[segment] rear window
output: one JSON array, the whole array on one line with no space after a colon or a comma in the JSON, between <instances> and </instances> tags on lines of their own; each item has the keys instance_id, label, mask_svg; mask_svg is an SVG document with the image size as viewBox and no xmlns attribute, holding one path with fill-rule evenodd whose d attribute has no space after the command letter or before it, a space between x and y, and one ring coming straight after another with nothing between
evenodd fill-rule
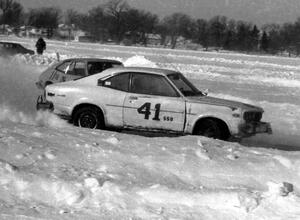
<instances>
[{"instance_id":1,"label":"rear window","mask_svg":"<svg viewBox=\"0 0 300 220\"><path fill-rule=\"evenodd\" d=\"M88 71L88 75L91 75L102 72L103 71L110 68L118 67L122 66L122 64L107 62L90 61L90 63L89 61L87 65Z\"/></svg>"},{"instance_id":2,"label":"rear window","mask_svg":"<svg viewBox=\"0 0 300 220\"><path fill-rule=\"evenodd\" d=\"M77 62L72 62L70 66L66 67L69 69L67 69L67 73L65 74L70 75L79 76L84 77L85 75L85 62L79 61L75 61Z\"/></svg>"},{"instance_id":3,"label":"rear window","mask_svg":"<svg viewBox=\"0 0 300 220\"><path fill-rule=\"evenodd\" d=\"M118 90L122 91L126 91L126 93L129 89L129 78L130 74L128 73L123 73L118 75L108 78L110 79L107 79L101 83L102 86L107 87Z\"/></svg>"}]
</instances>

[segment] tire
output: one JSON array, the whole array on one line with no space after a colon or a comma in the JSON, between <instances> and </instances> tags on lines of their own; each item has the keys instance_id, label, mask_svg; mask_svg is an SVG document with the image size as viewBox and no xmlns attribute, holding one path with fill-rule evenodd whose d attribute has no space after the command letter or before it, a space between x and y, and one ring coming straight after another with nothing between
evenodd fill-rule
<instances>
[{"instance_id":1,"label":"tire","mask_svg":"<svg viewBox=\"0 0 300 220\"><path fill-rule=\"evenodd\" d=\"M197 135L205 136L206 137L211 138L224 140L225 139L223 133L223 132L217 121L216 121L212 119L204 119L204 120L200 122L197 126L194 134Z\"/></svg>"},{"instance_id":2,"label":"tire","mask_svg":"<svg viewBox=\"0 0 300 220\"><path fill-rule=\"evenodd\" d=\"M76 126L93 129L103 129L104 127L104 123L103 116L100 110L95 107L89 106L87 107L83 107L79 109L74 113L74 117L73 124Z\"/></svg>"}]
</instances>

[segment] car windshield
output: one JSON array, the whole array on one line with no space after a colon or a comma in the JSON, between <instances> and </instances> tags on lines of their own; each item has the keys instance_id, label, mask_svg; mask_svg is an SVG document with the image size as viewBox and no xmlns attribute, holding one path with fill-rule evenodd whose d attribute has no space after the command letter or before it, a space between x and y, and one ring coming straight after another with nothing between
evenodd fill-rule
<instances>
[{"instance_id":1,"label":"car windshield","mask_svg":"<svg viewBox=\"0 0 300 220\"><path fill-rule=\"evenodd\" d=\"M200 91L190 82L180 73L174 73L167 75L168 77L182 93L185 96L203 96L204 94Z\"/></svg>"}]
</instances>

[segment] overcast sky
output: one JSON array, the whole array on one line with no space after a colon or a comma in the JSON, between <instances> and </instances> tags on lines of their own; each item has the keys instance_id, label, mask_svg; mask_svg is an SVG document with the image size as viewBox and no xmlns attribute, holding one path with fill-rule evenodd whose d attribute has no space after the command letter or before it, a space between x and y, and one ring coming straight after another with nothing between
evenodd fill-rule
<instances>
[{"instance_id":1,"label":"overcast sky","mask_svg":"<svg viewBox=\"0 0 300 220\"><path fill-rule=\"evenodd\" d=\"M267 23L281 23L295 21L300 15L300 0L126 0L132 6L152 12L162 17L162 16L170 14L174 12L183 12L195 18L201 18L208 19L216 15L224 15L230 18L252 22L259 25ZM72 8L82 12L86 12L93 7L98 5L107 1L108 0L14 0L20 2L26 9L44 6L58 6L65 10L65 9Z\"/></svg>"}]
</instances>

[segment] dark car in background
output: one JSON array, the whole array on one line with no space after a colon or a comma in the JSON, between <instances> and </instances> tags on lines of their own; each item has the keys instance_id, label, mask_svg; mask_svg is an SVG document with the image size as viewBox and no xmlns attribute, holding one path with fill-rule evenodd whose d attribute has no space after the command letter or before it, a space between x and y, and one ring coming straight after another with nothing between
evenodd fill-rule
<instances>
[{"instance_id":1,"label":"dark car in background","mask_svg":"<svg viewBox=\"0 0 300 220\"><path fill-rule=\"evenodd\" d=\"M7 42L0 41L0 56L6 57L8 56L12 56L18 54L28 54L33 55L34 53L34 51L26 48L24 47L20 44L19 43Z\"/></svg>"},{"instance_id":2,"label":"dark car in background","mask_svg":"<svg viewBox=\"0 0 300 220\"><path fill-rule=\"evenodd\" d=\"M47 85L55 83L69 81L99 73L107 69L117 67L121 67L124 65L119 61L110 59L92 58L69 58L54 64L44 71L39 77L38 82L36 82L37 87L43 90Z\"/></svg>"}]
</instances>

